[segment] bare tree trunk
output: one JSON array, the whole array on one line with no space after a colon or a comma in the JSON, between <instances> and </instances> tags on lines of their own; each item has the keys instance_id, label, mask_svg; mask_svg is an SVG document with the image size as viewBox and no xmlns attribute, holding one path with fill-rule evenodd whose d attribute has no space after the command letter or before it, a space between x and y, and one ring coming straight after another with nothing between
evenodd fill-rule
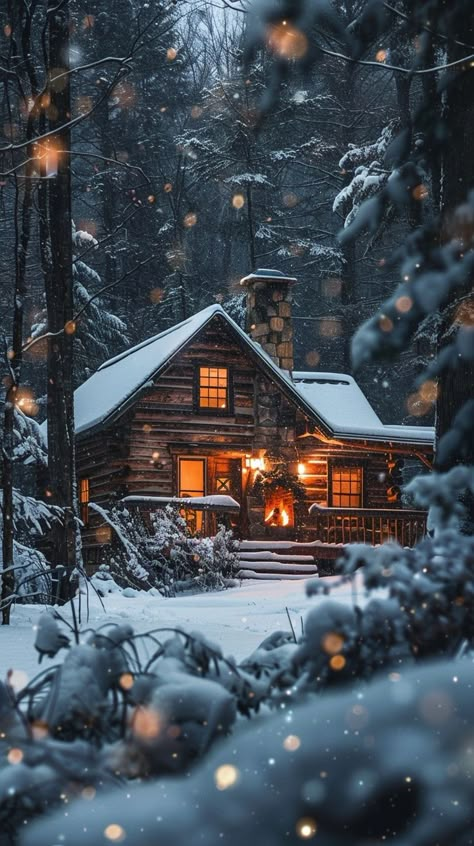
<instances>
[{"instance_id":1,"label":"bare tree trunk","mask_svg":"<svg viewBox=\"0 0 474 846\"><path fill-rule=\"evenodd\" d=\"M461 223L454 213L456 208L466 201L468 193L474 184L474 162L472 153L474 141L474 70L467 64L453 70L446 101L445 122L448 134L443 171L443 187L441 208L443 225L442 236L444 240L454 238L464 240L466 251L470 246L473 225L469 222L464 231ZM453 419L460 410L473 397L474 373L474 360L460 359L455 369L446 370L439 379L436 421L436 443L452 426ZM462 302L464 314L472 316L474 310L473 281L472 275L457 292L457 300L445 311L438 339L439 350L453 341L453 325L460 325L463 321L456 313ZM458 21L458 39L470 43L474 37L474 17L468 3L465 11ZM470 446L466 446L466 452L453 463L464 463L474 466L474 438L471 433ZM471 495L465 499L469 510L469 518L464 530L470 533L474 530L474 501ZM452 39L448 61L459 59L464 55L464 48ZM445 462L442 469L449 469Z\"/></svg>"},{"instance_id":2,"label":"bare tree trunk","mask_svg":"<svg viewBox=\"0 0 474 846\"><path fill-rule=\"evenodd\" d=\"M357 283L356 274L356 239L349 239L344 241L342 248L343 261L341 268L341 319L343 330L342 334L343 344L343 359L341 366L342 371L350 374L352 370L351 351L351 338L356 320L354 310ZM356 66L348 62L344 69L344 81L341 89L344 93L344 102L347 108L341 136L341 147L345 152L353 138L353 131L350 125L351 109L354 101ZM349 173L344 176L343 185L348 185L353 177L353 173Z\"/></svg>"},{"instance_id":3,"label":"bare tree trunk","mask_svg":"<svg viewBox=\"0 0 474 846\"><path fill-rule=\"evenodd\" d=\"M253 272L256 268L255 233L254 229L253 214L252 192L250 184L248 185L246 190L247 198L247 218L248 226L249 248L250 268Z\"/></svg>"},{"instance_id":4,"label":"bare tree trunk","mask_svg":"<svg viewBox=\"0 0 474 846\"><path fill-rule=\"evenodd\" d=\"M13 566L14 560L13 492L14 482L13 457L14 443L14 419L15 403L21 378L24 307L26 291L26 259L30 235L32 200L32 182L26 178L22 197L20 200L20 190L16 179L15 184L15 279L13 307L13 321L12 344L8 354L10 374L5 401L3 442L2 451L3 524L2 550L3 554L3 566L5 570ZM15 584L14 573L11 571L4 574L2 580L2 624L10 624L10 605L7 598L13 593ZM18 235L18 219L19 205L21 205L21 231Z\"/></svg>"},{"instance_id":5,"label":"bare tree trunk","mask_svg":"<svg viewBox=\"0 0 474 846\"><path fill-rule=\"evenodd\" d=\"M68 0L60 4L53 0L48 0L49 36L49 69L59 78L52 78L49 87L50 100L49 127L55 132L51 140L50 172L47 181L47 208L43 208L43 213L47 212L48 232L43 222L43 235L49 239L50 253L46 258L49 264L45 277L48 329L54 335L48 338L47 368L48 374L48 402L47 407L49 475L52 502L64 508L64 524L57 529L52 554L53 564L65 566L69 574L75 565L76 554L74 506L75 494L75 465L73 387L73 281L70 159L71 135L67 125L71 117L70 90L70 76L66 73L69 68L69 32L70 24Z\"/></svg>"}]
</instances>

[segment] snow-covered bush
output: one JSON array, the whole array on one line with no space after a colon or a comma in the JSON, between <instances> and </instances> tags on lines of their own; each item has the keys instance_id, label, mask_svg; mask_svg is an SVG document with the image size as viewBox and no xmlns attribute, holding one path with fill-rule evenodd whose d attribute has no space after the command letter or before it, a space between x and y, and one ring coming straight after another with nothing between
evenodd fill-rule
<instances>
[{"instance_id":1,"label":"snow-covered bush","mask_svg":"<svg viewBox=\"0 0 474 846\"><path fill-rule=\"evenodd\" d=\"M273 846L311 841L328 846L362 846L389 841L396 846L422 846L435 843L465 846L471 840L474 793L471 762L473 665L465 660L435 665L382 679L368 689L329 695L322 702L302 704L249 727L215 747L205 760L188 775L144 783L122 785L105 793L99 784L84 796L78 760L79 783L67 792L68 804L32 827L23 828L21 843L25 846L61 843L65 846L83 846L115 840L134 846L162 843L184 846L199 839L208 846L264 843ZM99 768L91 754L90 784L96 784ZM74 793L78 798L71 804L68 799Z\"/></svg>"},{"instance_id":2,"label":"snow-covered bush","mask_svg":"<svg viewBox=\"0 0 474 846\"><path fill-rule=\"evenodd\" d=\"M179 510L171 505L151 513L148 521L137 511L133 511L122 505L117 505L109 512L91 502L91 508L101 515L112 529L113 541L106 558L106 562L112 574L120 584L142 589L157 588L165 595L172 595L183 590L213 590L226 587L226 580L233 578L236 560L236 543L232 537L232 532L220 525L214 538L193 536Z\"/></svg>"},{"instance_id":3,"label":"snow-covered bush","mask_svg":"<svg viewBox=\"0 0 474 846\"><path fill-rule=\"evenodd\" d=\"M24 601L30 603L42 603L51 601L51 577L48 563L41 552L14 541L14 564L15 590L9 601ZM3 568L3 562L0 532L0 589L1 587L1 572Z\"/></svg>"},{"instance_id":4,"label":"snow-covered bush","mask_svg":"<svg viewBox=\"0 0 474 846\"><path fill-rule=\"evenodd\" d=\"M65 649L64 662L41 673L18 694L8 684L0 686L0 775L0 819L7 844L22 832L22 844L63 842L68 846L110 839L108 832L134 846L163 842L186 843L197 829L209 846L219 843L221 833L229 843L253 842L261 828L268 844L296 843L317 833L321 843L366 845L388 837L401 846L440 842L464 846L471 824L473 793L469 758L474 671L471 659L408 667L395 654L374 683L348 673L346 689L317 698L316 689L332 660L334 676L353 660L344 639L361 653L376 631L381 653L392 648L387 633L400 617L395 612L382 624L391 599L363 616L372 632L360 639L360 616L356 609L330 602L311 611L299 644L288 632L275 632L240 666L222 656L220 649L200 635L157 630L137 637L128 624L103 627L95 632L67 631L59 615L44 614L37 627L36 649L52 658ZM262 702L279 706L273 718L265 712L245 730L238 715L252 715ZM56 812L30 830L30 819L56 807ZM278 703L268 683L271 677L280 694ZM215 743L233 730L233 736Z\"/></svg>"}]
</instances>

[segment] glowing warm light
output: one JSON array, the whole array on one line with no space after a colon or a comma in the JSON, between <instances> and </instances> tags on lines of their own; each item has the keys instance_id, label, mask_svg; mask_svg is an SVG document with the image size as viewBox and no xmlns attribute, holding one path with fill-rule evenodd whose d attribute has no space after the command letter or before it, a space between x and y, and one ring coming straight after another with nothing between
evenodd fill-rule
<instances>
[{"instance_id":1,"label":"glowing warm light","mask_svg":"<svg viewBox=\"0 0 474 846\"><path fill-rule=\"evenodd\" d=\"M158 287L153 289L149 292L149 297L152 303L155 304L159 303L163 300L164 294L165 293L163 289Z\"/></svg>"},{"instance_id":2,"label":"glowing warm light","mask_svg":"<svg viewBox=\"0 0 474 846\"><path fill-rule=\"evenodd\" d=\"M320 353L316 350L311 350L306 354L305 359L306 363L311 367L315 367L319 364L320 360Z\"/></svg>"},{"instance_id":3,"label":"glowing warm light","mask_svg":"<svg viewBox=\"0 0 474 846\"><path fill-rule=\"evenodd\" d=\"M81 793L82 798L89 801L93 800L95 798L96 792L95 788L92 786L88 786L84 787Z\"/></svg>"},{"instance_id":4,"label":"glowing warm light","mask_svg":"<svg viewBox=\"0 0 474 846\"><path fill-rule=\"evenodd\" d=\"M151 433L152 429L151 425L149 424L144 424L143 427L143 432L148 435L149 434Z\"/></svg>"},{"instance_id":5,"label":"glowing warm light","mask_svg":"<svg viewBox=\"0 0 474 846\"><path fill-rule=\"evenodd\" d=\"M91 14L88 14L83 17L82 23L83 29L92 29L95 23L95 16Z\"/></svg>"},{"instance_id":6,"label":"glowing warm light","mask_svg":"<svg viewBox=\"0 0 474 846\"><path fill-rule=\"evenodd\" d=\"M419 393L421 397L424 402L433 403L437 398L438 392L438 388L436 382L432 380L427 380L420 386Z\"/></svg>"},{"instance_id":7,"label":"glowing warm light","mask_svg":"<svg viewBox=\"0 0 474 846\"><path fill-rule=\"evenodd\" d=\"M330 655L335 655L340 652L343 647L344 643L344 639L342 635L338 633L334 632L330 632L325 634L322 640L322 647L325 652Z\"/></svg>"},{"instance_id":8,"label":"glowing warm light","mask_svg":"<svg viewBox=\"0 0 474 846\"><path fill-rule=\"evenodd\" d=\"M340 318L331 317L322 319L319 323L319 331L320 335L324 337L331 338L339 337L342 333L343 329L342 324Z\"/></svg>"},{"instance_id":9,"label":"glowing warm light","mask_svg":"<svg viewBox=\"0 0 474 846\"><path fill-rule=\"evenodd\" d=\"M382 315L379 320L379 326L381 330L382 331L388 333L392 331L393 329L393 324L392 320L388 317L384 315Z\"/></svg>"},{"instance_id":10,"label":"glowing warm light","mask_svg":"<svg viewBox=\"0 0 474 846\"><path fill-rule=\"evenodd\" d=\"M34 416L39 412L39 407L36 401L34 393L31 388L18 388L15 395L15 406L27 416Z\"/></svg>"},{"instance_id":11,"label":"glowing warm light","mask_svg":"<svg viewBox=\"0 0 474 846\"><path fill-rule=\"evenodd\" d=\"M164 184L163 189L166 192L164 193L169 193L173 190L173 186L171 182L168 182Z\"/></svg>"},{"instance_id":12,"label":"glowing warm light","mask_svg":"<svg viewBox=\"0 0 474 846\"><path fill-rule=\"evenodd\" d=\"M302 818L297 822L296 827L296 832L298 836L302 839L311 839L316 834L317 830L317 825L313 818L308 817L306 818Z\"/></svg>"},{"instance_id":13,"label":"glowing warm light","mask_svg":"<svg viewBox=\"0 0 474 846\"><path fill-rule=\"evenodd\" d=\"M245 204L245 199L243 195L241 194L235 194L232 198L232 204L235 209L242 209Z\"/></svg>"},{"instance_id":14,"label":"glowing warm light","mask_svg":"<svg viewBox=\"0 0 474 846\"><path fill-rule=\"evenodd\" d=\"M426 185L420 184L413 189L412 194L413 198L418 201L422 201L428 198L429 194L429 191Z\"/></svg>"},{"instance_id":15,"label":"glowing warm light","mask_svg":"<svg viewBox=\"0 0 474 846\"><path fill-rule=\"evenodd\" d=\"M76 331L77 325L76 327L76 322L72 320L69 320L65 325L64 330L67 335L71 335L75 333Z\"/></svg>"},{"instance_id":16,"label":"glowing warm light","mask_svg":"<svg viewBox=\"0 0 474 846\"><path fill-rule=\"evenodd\" d=\"M432 406L431 402L424 400L419 392L417 392L410 395L407 399L406 404L409 414L413 415L418 417L423 416L428 413Z\"/></svg>"},{"instance_id":17,"label":"glowing warm light","mask_svg":"<svg viewBox=\"0 0 474 846\"><path fill-rule=\"evenodd\" d=\"M305 34L295 27L289 25L287 21L283 21L269 28L267 35L267 43L269 48L277 55L282 58L289 60L303 59L308 49L308 40Z\"/></svg>"},{"instance_id":18,"label":"glowing warm light","mask_svg":"<svg viewBox=\"0 0 474 846\"><path fill-rule=\"evenodd\" d=\"M343 655L337 654L332 657L329 662L331 669L336 670L334 671L339 671L343 669L346 663L346 659Z\"/></svg>"},{"instance_id":19,"label":"glowing warm light","mask_svg":"<svg viewBox=\"0 0 474 846\"><path fill-rule=\"evenodd\" d=\"M124 690L129 690L133 687L134 683L134 676L130 673L123 673L119 679L119 683L120 687Z\"/></svg>"},{"instance_id":20,"label":"glowing warm light","mask_svg":"<svg viewBox=\"0 0 474 846\"><path fill-rule=\"evenodd\" d=\"M239 772L237 768L230 764L223 764L217 768L214 774L215 783L218 790L225 790L235 785L239 777Z\"/></svg>"},{"instance_id":21,"label":"glowing warm light","mask_svg":"<svg viewBox=\"0 0 474 846\"><path fill-rule=\"evenodd\" d=\"M186 228L191 228L196 225L198 218L197 219L197 214L193 212L191 212L186 214L183 220L183 223Z\"/></svg>"},{"instance_id":22,"label":"glowing warm light","mask_svg":"<svg viewBox=\"0 0 474 846\"><path fill-rule=\"evenodd\" d=\"M173 61L176 59L178 52L174 47L171 47L167 49L166 54L168 61Z\"/></svg>"},{"instance_id":23,"label":"glowing warm light","mask_svg":"<svg viewBox=\"0 0 474 846\"><path fill-rule=\"evenodd\" d=\"M305 473L305 467L304 463L298 463L298 465L297 470L299 475L304 475Z\"/></svg>"},{"instance_id":24,"label":"glowing warm light","mask_svg":"<svg viewBox=\"0 0 474 846\"><path fill-rule=\"evenodd\" d=\"M28 675L24 671L20 670L13 670L8 673L8 683L14 690L19 691L27 685L29 680Z\"/></svg>"},{"instance_id":25,"label":"glowing warm light","mask_svg":"<svg viewBox=\"0 0 474 846\"><path fill-rule=\"evenodd\" d=\"M298 203L298 198L296 194L292 192L288 192L283 195L282 200L284 206L288 208L294 208Z\"/></svg>"},{"instance_id":26,"label":"glowing warm light","mask_svg":"<svg viewBox=\"0 0 474 846\"><path fill-rule=\"evenodd\" d=\"M283 742L283 746L285 750L291 752L295 751L301 747L301 741L299 737L295 735L288 735Z\"/></svg>"},{"instance_id":27,"label":"glowing warm light","mask_svg":"<svg viewBox=\"0 0 474 846\"><path fill-rule=\"evenodd\" d=\"M37 145L38 158L41 162L43 172L46 177L51 177L57 175L60 151L53 138L49 138L41 145Z\"/></svg>"},{"instance_id":28,"label":"glowing warm light","mask_svg":"<svg viewBox=\"0 0 474 846\"><path fill-rule=\"evenodd\" d=\"M113 823L108 825L104 830L104 834L106 838L114 842L119 842L125 839L126 835L125 831L121 825Z\"/></svg>"},{"instance_id":29,"label":"glowing warm light","mask_svg":"<svg viewBox=\"0 0 474 846\"><path fill-rule=\"evenodd\" d=\"M251 469L256 470L263 470L264 468L264 459L262 458L255 457L250 459L250 465Z\"/></svg>"},{"instance_id":30,"label":"glowing warm light","mask_svg":"<svg viewBox=\"0 0 474 846\"><path fill-rule=\"evenodd\" d=\"M474 327L474 302L466 300L460 304L456 311L454 319L454 323L460 324L466 327Z\"/></svg>"},{"instance_id":31,"label":"glowing warm light","mask_svg":"<svg viewBox=\"0 0 474 846\"><path fill-rule=\"evenodd\" d=\"M271 508L265 518L265 523L271 526L287 526L290 521L290 517L287 511L282 503L279 504L281 505Z\"/></svg>"},{"instance_id":32,"label":"glowing warm light","mask_svg":"<svg viewBox=\"0 0 474 846\"><path fill-rule=\"evenodd\" d=\"M18 748L12 748L8 753L7 758L8 762L13 765L17 765L21 763L23 759L23 751Z\"/></svg>"},{"instance_id":33,"label":"glowing warm light","mask_svg":"<svg viewBox=\"0 0 474 846\"><path fill-rule=\"evenodd\" d=\"M3 31L4 31L4 34L7 38L11 36L12 32L12 28L10 24L5 24Z\"/></svg>"},{"instance_id":34,"label":"glowing warm light","mask_svg":"<svg viewBox=\"0 0 474 846\"><path fill-rule=\"evenodd\" d=\"M137 707L134 712L132 719L132 730L135 735L141 739L148 740L155 738L160 734L162 726L160 716L157 711L151 708Z\"/></svg>"},{"instance_id":35,"label":"glowing warm light","mask_svg":"<svg viewBox=\"0 0 474 846\"><path fill-rule=\"evenodd\" d=\"M411 310L413 305L413 301L408 295L403 295L397 299L395 304L398 311L402 313L406 313Z\"/></svg>"},{"instance_id":36,"label":"glowing warm light","mask_svg":"<svg viewBox=\"0 0 474 846\"><path fill-rule=\"evenodd\" d=\"M383 49L379 49L381 50L378 50L375 56L376 61L383 63L386 60L387 56L387 51Z\"/></svg>"},{"instance_id":37,"label":"glowing warm light","mask_svg":"<svg viewBox=\"0 0 474 846\"><path fill-rule=\"evenodd\" d=\"M153 461L157 461L160 457L160 452L155 450L155 451L152 452L152 457Z\"/></svg>"}]
</instances>

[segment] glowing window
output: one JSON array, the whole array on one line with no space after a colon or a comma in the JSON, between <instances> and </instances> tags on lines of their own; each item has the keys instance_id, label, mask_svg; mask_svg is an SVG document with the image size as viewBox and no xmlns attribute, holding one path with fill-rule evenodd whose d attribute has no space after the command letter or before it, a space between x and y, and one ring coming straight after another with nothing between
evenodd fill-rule
<instances>
[{"instance_id":1,"label":"glowing window","mask_svg":"<svg viewBox=\"0 0 474 846\"><path fill-rule=\"evenodd\" d=\"M179 458L179 497L184 498L203 497L205 493L206 463L205 459L195 458ZM203 515L202 511L196 511L186 508L181 512L185 518L189 528L192 533L201 531L203 527Z\"/></svg>"},{"instance_id":2,"label":"glowing window","mask_svg":"<svg viewBox=\"0 0 474 846\"><path fill-rule=\"evenodd\" d=\"M199 367L199 408L206 409L205 408L227 410L229 405L228 394L229 381L227 368L209 367Z\"/></svg>"},{"instance_id":3,"label":"glowing window","mask_svg":"<svg viewBox=\"0 0 474 846\"><path fill-rule=\"evenodd\" d=\"M346 508L351 507L362 508L362 467L337 466L332 468L332 506Z\"/></svg>"},{"instance_id":4,"label":"glowing window","mask_svg":"<svg viewBox=\"0 0 474 846\"><path fill-rule=\"evenodd\" d=\"M90 490L89 479L85 478L79 480L79 497L80 513L80 517L85 526L87 525L89 517L89 512Z\"/></svg>"}]
</instances>

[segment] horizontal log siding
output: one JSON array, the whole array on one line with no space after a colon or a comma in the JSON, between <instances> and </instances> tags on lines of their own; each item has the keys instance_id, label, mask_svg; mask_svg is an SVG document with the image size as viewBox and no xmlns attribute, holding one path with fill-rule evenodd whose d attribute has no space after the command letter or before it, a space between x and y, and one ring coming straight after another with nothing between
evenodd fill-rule
<instances>
[{"instance_id":1,"label":"horizontal log siding","mask_svg":"<svg viewBox=\"0 0 474 846\"><path fill-rule=\"evenodd\" d=\"M177 494L176 456L189 454L212 455L217 453L236 457L251 453L256 441L255 406L255 393L256 369L237 344L230 342L225 333L219 330L219 323L206 329L192 345L181 353L178 358L158 379L134 406L130 430L127 484L129 494L168 495ZM232 384L233 410L232 415L208 412L196 412L194 405L194 379L198 365L229 367ZM153 461L153 452L159 452L159 461Z\"/></svg>"},{"instance_id":2,"label":"horizontal log siding","mask_svg":"<svg viewBox=\"0 0 474 846\"><path fill-rule=\"evenodd\" d=\"M369 447L363 450L346 445L342 446L335 444L325 443L314 438L302 438L297 441L299 461L305 465L305 473L300 480L305 486L307 493L304 506L308 507L314 502L324 506L330 506L329 498L329 475L332 460L343 464L346 460L348 465L359 465L363 468L364 508L397 508L399 503L389 503L387 497L387 489L390 485L387 479L389 453L377 452L371 452Z\"/></svg>"}]
</instances>

